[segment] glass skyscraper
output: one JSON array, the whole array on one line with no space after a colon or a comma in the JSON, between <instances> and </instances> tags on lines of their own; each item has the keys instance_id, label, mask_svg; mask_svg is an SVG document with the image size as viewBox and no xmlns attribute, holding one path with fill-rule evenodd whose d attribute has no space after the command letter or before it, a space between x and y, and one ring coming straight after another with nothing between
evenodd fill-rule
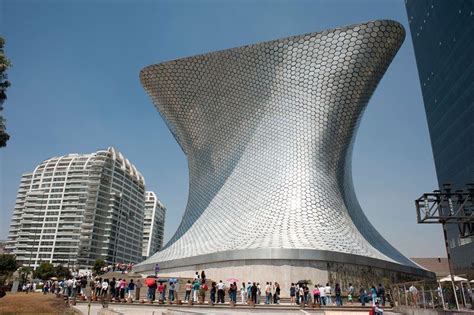
<instances>
[{"instance_id":1,"label":"glass skyscraper","mask_svg":"<svg viewBox=\"0 0 474 315\"><path fill-rule=\"evenodd\" d=\"M474 182L474 39L474 1L456 0L443 1L437 0L406 0L406 6L414 47L431 140L439 186L445 183L452 183L454 189L466 189L466 184ZM458 227L451 224L448 228L448 242L451 249L455 272L459 274L474 274L474 237L460 238Z\"/></svg>"}]
</instances>

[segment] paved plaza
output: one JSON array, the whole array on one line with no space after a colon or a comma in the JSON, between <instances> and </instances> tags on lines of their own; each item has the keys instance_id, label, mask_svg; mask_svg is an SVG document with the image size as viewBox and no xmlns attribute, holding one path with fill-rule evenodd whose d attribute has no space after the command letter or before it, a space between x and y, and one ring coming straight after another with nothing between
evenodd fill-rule
<instances>
[{"instance_id":1,"label":"paved plaza","mask_svg":"<svg viewBox=\"0 0 474 315\"><path fill-rule=\"evenodd\" d=\"M90 314L93 315L97 314L102 315L119 315L123 314L130 315L140 314L147 315L173 315L196 314L317 314L340 315L348 314L353 315L365 315L369 313L369 308L341 308L313 309L309 308L301 309L297 307L288 305L268 306L258 306L254 308L247 306L239 306L231 308L230 306L226 305L210 307L211 306L168 306L146 305L111 305L106 309L102 308L102 305L93 302L90 307ZM88 303L78 303L75 307L84 314L89 314L89 307ZM383 314L400 314L391 311L387 311Z\"/></svg>"},{"instance_id":2,"label":"paved plaza","mask_svg":"<svg viewBox=\"0 0 474 315\"><path fill-rule=\"evenodd\" d=\"M171 315L216 314L304 314L339 315L369 315L370 307L332 307L321 309L317 309L307 308L301 309L297 307L288 305L268 306L259 306L255 307L243 306L239 306L232 308L227 305L221 305L212 307L208 306L182 306L134 305L109 305L109 307L104 309L100 304L95 303L91 304L90 313L87 303L79 303L74 307L84 314L99 315ZM452 314L450 315L467 314L474 314L474 311L446 311L418 308L407 308L397 311L388 308L384 310L384 314L394 315L397 314L423 315Z\"/></svg>"}]
</instances>

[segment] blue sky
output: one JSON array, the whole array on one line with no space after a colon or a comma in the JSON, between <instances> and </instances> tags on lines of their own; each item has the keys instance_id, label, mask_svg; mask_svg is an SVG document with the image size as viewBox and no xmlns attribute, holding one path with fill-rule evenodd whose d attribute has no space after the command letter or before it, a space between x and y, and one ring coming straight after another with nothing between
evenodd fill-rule
<instances>
[{"instance_id":1,"label":"blue sky","mask_svg":"<svg viewBox=\"0 0 474 315\"><path fill-rule=\"evenodd\" d=\"M7 39L6 53L15 66L8 72L11 83L4 113L11 139L6 148L0 150L0 239L6 239L21 174L33 170L38 163L50 157L74 152L87 153L114 145L144 174L148 190L154 190L168 208L164 239L169 239L179 224L186 204L188 189L188 175L185 157L139 83L139 71L145 66L167 60L274 39L377 19L391 19L401 22L407 30L407 38L372 98L361 122L354 149L353 164L354 183L359 200L369 219L386 239L408 256L427 257L445 256L441 226L416 225L414 200L424 192L434 190L437 185L431 148L411 39L403 0L299 0L275 1L225 0L203 1L99 0L91 1L67 0L0 0L0 35Z\"/></svg>"}]
</instances>

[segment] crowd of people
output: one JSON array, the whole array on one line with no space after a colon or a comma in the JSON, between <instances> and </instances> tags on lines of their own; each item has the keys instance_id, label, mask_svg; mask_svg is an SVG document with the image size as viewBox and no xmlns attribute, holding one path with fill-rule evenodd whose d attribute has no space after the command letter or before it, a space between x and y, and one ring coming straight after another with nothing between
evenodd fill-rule
<instances>
[{"instance_id":1,"label":"crowd of people","mask_svg":"<svg viewBox=\"0 0 474 315\"><path fill-rule=\"evenodd\" d=\"M343 306L343 290L340 284L336 282L334 289L327 282L325 286L317 284L311 289L305 281L300 283L292 283L290 289L290 299L292 306L293 304L302 305L300 304L308 305L312 303L316 303L324 306L334 304L337 306ZM370 301L372 302L372 306L374 306L378 303L383 306L385 306L386 298L384 285L379 284L378 287L372 286L369 291L362 287L359 290L358 300L361 304L363 306ZM346 290L347 294L347 302L353 305L356 292L355 288L350 282Z\"/></svg>"},{"instance_id":2,"label":"crowd of people","mask_svg":"<svg viewBox=\"0 0 474 315\"><path fill-rule=\"evenodd\" d=\"M87 285L88 281L88 276L82 276L80 277L70 277L66 279L60 280L53 279L44 281L41 291L45 294L51 293L54 294L61 294L70 297L74 297L80 295L85 295L85 289ZM26 293L35 292L37 287L37 282L27 282L22 285L22 291Z\"/></svg>"},{"instance_id":3,"label":"crowd of people","mask_svg":"<svg viewBox=\"0 0 474 315\"><path fill-rule=\"evenodd\" d=\"M147 300L152 301L158 300L175 302L178 298L179 283L178 279L167 279L163 281L151 276L143 280L138 279L112 278L104 278L98 277L94 278L90 275L83 275L61 280L51 280L45 281L42 290L44 294L51 293L62 294L69 297L75 297L80 296L94 298L105 297L120 300L128 299L139 300L142 288L147 289L146 294ZM185 282L184 302L204 303L209 290L209 302L213 304L226 302L226 296L229 303L254 304L280 304L281 287L279 283L267 282L263 284L251 281L240 282L236 279L219 280L218 282L208 280L204 271L195 273L194 279ZM306 281L302 281L295 283L291 283L289 290L290 304L304 306L314 303L323 306L330 305L343 306L343 292L348 304L352 304L358 301L363 306L370 302L375 310L381 310L379 306L385 306L386 300L386 294L384 286L380 284L367 289L363 287L356 289L351 283L345 288L336 282L334 288L328 283L324 285L317 284L313 286ZM22 288L27 293L36 289L36 283L25 283ZM416 288L412 286L409 290L413 297L417 296ZM127 271L128 267L118 266L119 270ZM118 268L112 268L112 272Z\"/></svg>"},{"instance_id":4,"label":"crowd of people","mask_svg":"<svg viewBox=\"0 0 474 315\"><path fill-rule=\"evenodd\" d=\"M179 283L176 281L171 281L167 282L163 281L156 281L154 277L145 279L145 283L147 287L147 300L152 301L156 300L157 295L159 300L166 301L168 297L169 301L175 301L177 298L177 292L179 288Z\"/></svg>"},{"instance_id":5,"label":"crowd of people","mask_svg":"<svg viewBox=\"0 0 474 315\"><path fill-rule=\"evenodd\" d=\"M140 300L140 295L141 289L143 286L142 280L138 279L135 281L132 279L128 279L122 278L116 279L114 276L112 279L104 278L96 278L90 281L90 285L92 297L109 297L118 300L130 299L133 300Z\"/></svg>"},{"instance_id":6,"label":"crowd of people","mask_svg":"<svg viewBox=\"0 0 474 315\"><path fill-rule=\"evenodd\" d=\"M244 303L252 302L256 304L260 303L261 295L261 287L259 283L251 282L245 283L245 281L239 289L236 281L228 281L229 285L227 285L221 280L217 282L212 281L209 288L204 270L200 275L197 271L193 280L194 281L188 280L185 286L185 291L184 302L204 302L208 290L211 304L225 303L226 292L229 297L229 302L237 303L237 295L239 290L243 304ZM171 283L169 297L173 302L175 297L174 292L174 286L178 283ZM274 300L276 304L279 299L279 285L275 282L275 295ZM271 295L268 291L266 295L267 297L265 303L269 304ZM154 288L149 286L149 292L154 292ZM166 293L166 283L162 290ZM149 293L149 299L152 295ZM161 291L159 287L157 291ZM270 288L269 284L266 285ZM166 296L165 293L162 297Z\"/></svg>"},{"instance_id":7,"label":"crowd of people","mask_svg":"<svg viewBox=\"0 0 474 315\"><path fill-rule=\"evenodd\" d=\"M22 284L22 292L28 293L31 292L36 292L37 284L38 283L32 282L34 283L29 282Z\"/></svg>"},{"instance_id":8,"label":"crowd of people","mask_svg":"<svg viewBox=\"0 0 474 315\"><path fill-rule=\"evenodd\" d=\"M179 288L179 281L158 281L153 277L144 281L122 278L116 279L115 276L111 279L98 277L79 276L61 280L49 280L44 282L42 290L44 294L51 293L63 294L72 297L81 295L87 298L86 287L90 287L89 293L91 297L107 296L112 298L121 299L129 298L133 300L140 300L140 289L146 284L147 290L147 299L152 301L156 299L176 301ZM251 303L258 304L279 304L281 292L280 284L276 282L267 282L262 285L258 282L243 282L238 284L237 281L217 282L210 282L209 288L204 270L200 275L197 271L194 278L185 284L185 291L184 302L191 300L195 302L204 301L207 291L210 291L210 303L224 303L227 295L229 302L238 303L237 295L240 291L240 301L243 305ZM312 303L343 306L342 293L343 289L337 282L333 289L328 282L325 286L317 284L312 288L307 282L301 281L297 283L292 283L289 290L290 301L291 305L308 305ZM377 287L373 286L367 290L361 286L358 291L358 300L363 306L370 302L374 305L378 302L383 306L385 305L385 287L380 283ZM346 290L348 303L352 304L356 295L356 288L350 283ZM36 283L29 282L22 285L22 290L27 293L36 290ZM416 296L415 292L416 288L411 287L410 291Z\"/></svg>"},{"instance_id":9,"label":"crowd of people","mask_svg":"<svg viewBox=\"0 0 474 315\"><path fill-rule=\"evenodd\" d=\"M130 263L115 263L117 264L112 264L101 268L101 271L105 273L110 272L115 272L117 271L122 273L123 274L130 273L133 268L134 264Z\"/></svg>"},{"instance_id":10,"label":"crowd of people","mask_svg":"<svg viewBox=\"0 0 474 315\"><path fill-rule=\"evenodd\" d=\"M135 281L132 279L128 280L119 278L117 281L115 277L111 279L98 277L94 278L84 276L80 277L72 277L62 280L48 280L43 283L42 292L45 294L52 293L64 295L70 298L82 296L85 298L108 297L118 299L124 299L128 298L134 300L138 300L140 297L140 290L143 285L142 281L139 279ZM26 293L36 291L37 284L29 282L22 285L22 290Z\"/></svg>"},{"instance_id":11,"label":"crowd of people","mask_svg":"<svg viewBox=\"0 0 474 315\"><path fill-rule=\"evenodd\" d=\"M203 270L200 275L197 271L193 280L188 280L185 285L184 302L204 302L208 291L209 291L209 302L213 304L222 303L226 303L226 296L228 296L227 300L232 303L253 304L280 304L281 287L279 283L275 282L267 282L262 285L258 282L251 281L238 283L237 279L229 279L225 283L221 280L217 282L207 280ZM328 282L325 286L317 284L312 288L307 282L301 281L298 283L292 283L289 292L291 305L308 305L315 303L323 306L330 305L343 306L343 288L337 282L333 289ZM354 303L357 295L359 301L363 306L370 302L373 307L385 306L386 300L386 294L384 286L380 283L377 287L373 286L367 290L361 286L357 292L353 285L349 284L344 293L347 293L347 301L350 305ZM148 300L154 300L157 292L160 299L164 301L168 298L171 302L177 299L176 294L178 290L178 282L158 283L151 281L148 286L148 292L147 296ZM239 302L237 296L240 291L240 295Z\"/></svg>"}]
</instances>

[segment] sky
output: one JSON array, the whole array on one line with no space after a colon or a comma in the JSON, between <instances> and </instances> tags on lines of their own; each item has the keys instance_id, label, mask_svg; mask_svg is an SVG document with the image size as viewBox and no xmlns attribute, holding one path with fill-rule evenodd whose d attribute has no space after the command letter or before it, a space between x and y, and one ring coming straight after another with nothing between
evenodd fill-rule
<instances>
[{"instance_id":1,"label":"sky","mask_svg":"<svg viewBox=\"0 0 474 315\"><path fill-rule=\"evenodd\" d=\"M12 85L9 89L4 113L11 138L6 148L0 149L0 239L6 239L21 175L32 170L45 159L70 153L87 153L113 146L124 154L144 175L147 190L154 190L167 208L165 242L173 235L184 213L188 191L188 171L185 157L139 82L139 71L146 66L178 58L275 39L378 19L392 19L402 23L408 32L405 41L371 99L359 127L353 152L353 176L357 196L369 220L388 241L409 257L445 257L441 226L435 225L417 225L414 200L424 193L436 189L437 183L429 136L411 38L403 0L280 0L270 1L232 0L177 0L173 1L129 0L0 0L0 35L6 39L6 53L14 65L8 72Z\"/></svg>"}]
</instances>

